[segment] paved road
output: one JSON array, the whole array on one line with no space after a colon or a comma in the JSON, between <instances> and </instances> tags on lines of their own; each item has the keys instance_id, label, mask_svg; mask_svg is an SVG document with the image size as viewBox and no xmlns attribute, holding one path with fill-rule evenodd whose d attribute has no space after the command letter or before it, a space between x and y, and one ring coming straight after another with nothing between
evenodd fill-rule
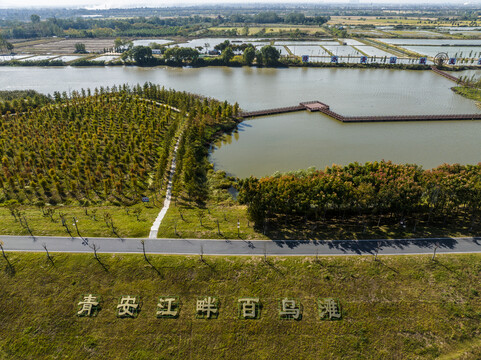
<instances>
[{"instance_id":1,"label":"paved road","mask_svg":"<svg viewBox=\"0 0 481 360\"><path fill-rule=\"evenodd\" d=\"M378 253L382 255L432 254L435 248L438 253L474 253L481 252L481 238L443 238L421 239L365 240L308 241L304 240L276 240L270 241L256 240L252 241L236 240L165 239L105 238L34 237L28 236L0 236L5 251L22 251L37 252L44 251L43 244L52 252L91 252L94 244L98 251L104 253L142 253L141 239L145 241L146 252L153 254L192 254L221 255L277 255L366 255Z\"/></svg>"}]
</instances>

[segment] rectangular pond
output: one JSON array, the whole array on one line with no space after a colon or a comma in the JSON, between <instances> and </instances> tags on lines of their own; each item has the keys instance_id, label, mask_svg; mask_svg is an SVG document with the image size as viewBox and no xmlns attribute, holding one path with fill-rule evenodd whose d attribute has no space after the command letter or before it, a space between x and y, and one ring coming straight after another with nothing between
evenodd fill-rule
<instances>
[{"instance_id":1,"label":"rectangular pond","mask_svg":"<svg viewBox=\"0 0 481 360\"><path fill-rule=\"evenodd\" d=\"M108 62L117 59L121 58L117 55L105 55L103 56L98 57L88 60L95 61L103 61Z\"/></svg>"},{"instance_id":2,"label":"rectangular pond","mask_svg":"<svg viewBox=\"0 0 481 360\"><path fill-rule=\"evenodd\" d=\"M481 55L481 45L477 46L428 46L402 45L401 47L406 49L417 53L421 55L426 55L431 57L435 57L439 53L447 53L449 57L464 58L479 58Z\"/></svg>"},{"instance_id":3,"label":"rectangular pond","mask_svg":"<svg viewBox=\"0 0 481 360\"><path fill-rule=\"evenodd\" d=\"M481 40L475 39L397 39L383 38L379 38L375 39L386 43L397 45L427 45L440 46L444 45L453 46L459 45L464 46L481 46Z\"/></svg>"},{"instance_id":4,"label":"rectangular pond","mask_svg":"<svg viewBox=\"0 0 481 360\"><path fill-rule=\"evenodd\" d=\"M361 56L362 54L358 51L353 48L353 47L346 45L329 46L331 45L327 46L324 46L324 48L331 52L333 55L342 56Z\"/></svg>"},{"instance_id":5,"label":"rectangular pond","mask_svg":"<svg viewBox=\"0 0 481 360\"><path fill-rule=\"evenodd\" d=\"M329 52L328 54L321 46L296 46L290 45L288 46L287 46L292 53L297 56L307 55L312 56L329 56Z\"/></svg>"},{"instance_id":6,"label":"rectangular pond","mask_svg":"<svg viewBox=\"0 0 481 360\"><path fill-rule=\"evenodd\" d=\"M137 39L132 41L133 45L136 46L148 46L152 43L160 44L161 45L165 45L173 42L173 40L163 39L153 38L151 39Z\"/></svg>"}]
</instances>

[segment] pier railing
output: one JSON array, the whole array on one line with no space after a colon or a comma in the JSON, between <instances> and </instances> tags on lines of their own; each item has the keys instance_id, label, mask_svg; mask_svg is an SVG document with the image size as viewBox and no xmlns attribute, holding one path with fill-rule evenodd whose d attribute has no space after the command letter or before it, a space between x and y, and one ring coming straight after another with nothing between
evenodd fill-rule
<instances>
[{"instance_id":1,"label":"pier railing","mask_svg":"<svg viewBox=\"0 0 481 360\"><path fill-rule=\"evenodd\" d=\"M240 118L247 118L279 114L306 110L312 112L320 112L337 120L345 123L374 122L416 121L436 121L459 120L481 120L481 114L454 114L432 115L403 115L371 116L354 116L346 117L331 110L329 105L326 104L319 101L305 101L296 106L262 110L241 113ZM460 79L439 69L435 66L431 66L431 70L438 74L455 82L460 83Z\"/></svg>"},{"instance_id":2,"label":"pier railing","mask_svg":"<svg viewBox=\"0 0 481 360\"><path fill-rule=\"evenodd\" d=\"M337 120L346 123L375 122L415 121L436 121L459 120L481 120L481 114L453 114L431 115L397 115L375 116L344 116L331 110L328 105L319 101L310 101L306 102L303 102L296 106L262 110L242 113L239 116L243 118L248 118L271 115L307 110L311 112L320 112Z\"/></svg>"}]
</instances>

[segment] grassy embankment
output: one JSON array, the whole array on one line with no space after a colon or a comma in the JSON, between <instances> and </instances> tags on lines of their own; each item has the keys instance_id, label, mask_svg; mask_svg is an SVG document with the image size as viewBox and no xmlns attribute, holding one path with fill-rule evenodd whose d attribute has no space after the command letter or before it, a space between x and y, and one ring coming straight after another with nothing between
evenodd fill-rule
<instances>
[{"instance_id":1,"label":"grassy embankment","mask_svg":"<svg viewBox=\"0 0 481 360\"><path fill-rule=\"evenodd\" d=\"M4 207L0 208L0 235L30 235L25 222L35 236L70 236L66 228L62 223L61 215L63 215L71 235L75 237L80 235L84 237L147 237L160 208L151 206L122 207L116 206L95 206L86 207L68 206L48 207L43 210L32 206L17 206L21 214L21 221L14 217L8 209ZM116 234L112 230L110 220L106 220L106 215L111 218ZM74 224L74 218L77 220L78 233ZM136 209L141 209L137 220Z\"/></svg>"},{"instance_id":2,"label":"grassy embankment","mask_svg":"<svg viewBox=\"0 0 481 360\"><path fill-rule=\"evenodd\" d=\"M479 235L481 231L480 223L472 224L470 218L464 219L462 214L446 219L442 219L406 218L406 227L400 225L396 219L383 217L378 227L379 216L360 216L347 219L326 219L315 221L303 218L295 219L276 218L268 221L265 229L253 227L253 223L248 220L245 207L232 201L218 202L211 199L202 208L193 204L173 201L159 229L159 238L168 238L255 239L353 239L431 237L454 237ZM67 206L51 207L54 211L51 217L47 212L50 206L43 210L32 206L19 206L18 209L25 218L32 233L36 236L52 235L57 236L70 236L62 223L60 214L64 215L69 229L73 236L78 236L73 221L73 216L78 220L77 225L81 235L85 237L127 237L147 237L153 222L161 208L158 201L157 206L143 205L138 221L134 210L140 206L131 208L114 206L91 206L86 208L79 206ZM0 235L29 235L28 229L12 216L8 208L0 207ZM104 214L110 214L117 233L115 234L105 220ZM236 229L238 220L240 228Z\"/></svg>"},{"instance_id":3,"label":"grassy embankment","mask_svg":"<svg viewBox=\"0 0 481 360\"><path fill-rule=\"evenodd\" d=\"M53 254L53 266L43 254L7 253L11 269L1 257L0 288L0 359L49 359L58 358L81 359L178 359L182 358L197 359L348 359L432 359L437 358L478 359L480 355L481 305L479 294L481 290L480 255L438 255L435 262L428 256L381 257L375 262L372 257L324 258L274 258L265 262L262 258L240 257L220 258L206 257L202 263L197 257L148 256L158 272L151 268L141 255L99 255L107 271L89 254ZM322 297L339 297L343 311L343 320L330 322L318 320L316 299ZM220 301L220 315L216 320L197 320L194 315L197 296L217 296ZM178 319L156 319L157 298L163 295L178 295L182 303ZM241 320L237 318L237 299L246 296L260 297L262 305L260 320ZM137 319L118 319L114 313L121 295L136 295L141 297L141 310ZM96 318L79 318L75 315L80 297L86 293L99 294L102 299L101 310ZM304 308L303 317L300 321L279 320L278 300L285 297L299 298Z\"/></svg>"},{"instance_id":4,"label":"grassy embankment","mask_svg":"<svg viewBox=\"0 0 481 360\"><path fill-rule=\"evenodd\" d=\"M452 88L453 91L458 94L472 100L476 101L477 107L481 106L481 89L475 88L476 87L462 86L457 86Z\"/></svg>"},{"instance_id":5,"label":"grassy embankment","mask_svg":"<svg viewBox=\"0 0 481 360\"><path fill-rule=\"evenodd\" d=\"M205 208L198 208L190 206L179 206L173 205L167 213L159 229L159 237L175 238L254 239L289 239L324 240L347 239L385 239L408 238L449 237L478 236L481 232L481 225L479 221L473 222L462 214L454 214L448 218L428 218L428 216L414 216L406 217L403 226L398 219L387 216L367 215L354 216L344 219L329 219L313 220L302 217L294 218L278 217L269 219L266 223L266 228L254 228L253 223L248 220L245 206L237 205L218 206L214 204L209 205ZM237 231L237 222L238 218L240 223L240 237ZM218 232L217 221L219 220L220 236Z\"/></svg>"}]
</instances>

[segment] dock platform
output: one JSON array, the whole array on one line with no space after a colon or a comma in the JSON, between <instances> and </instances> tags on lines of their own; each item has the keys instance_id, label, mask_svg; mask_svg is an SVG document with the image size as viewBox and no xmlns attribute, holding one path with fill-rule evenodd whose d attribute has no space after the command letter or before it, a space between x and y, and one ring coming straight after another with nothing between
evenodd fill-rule
<instances>
[{"instance_id":1,"label":"dock platform","mask_svg":"<svg viewBox=\"0 0 481 360\"><path fill-rule=\"evenodd\" d=\"M412 121L436 121L477 120L481 120L481 114L453 114L431 115L397 115L375 116L344 116L331 110L329 105L326 104L319 101L310 101L306 102L302 102L296 106L262 110L242 113L240 115L241 118L248 118L271 115L293 112L299 111L320 112L337 120L344 123L378 122L389 122Z\"/></svg>"}]
</instances>

